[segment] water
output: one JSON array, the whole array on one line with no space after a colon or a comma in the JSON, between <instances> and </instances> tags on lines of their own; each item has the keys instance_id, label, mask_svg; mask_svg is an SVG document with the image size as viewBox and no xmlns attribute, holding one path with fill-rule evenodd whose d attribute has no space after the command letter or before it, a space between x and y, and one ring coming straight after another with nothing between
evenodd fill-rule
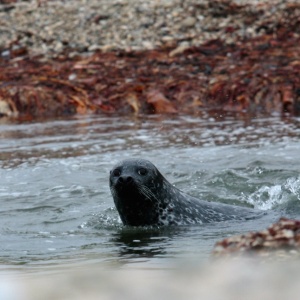
<instances>
[{"instance_id":1,"label":"water","mask_svg":"<svg viewBox=\"0 0 300 300\"><path fill-rule=\"evenodd\" d=\"M238 116L202 113L202 116L134 116L130 117L104 116L77 117L69 119L20 124L4 123L0 125L0 199L1 203L0 260L2 273L43 271L76 264L105 266L109 268L158 269L172 268L174 264L208 260L215 242L228 236L265 228L282 216L300 219L300 186L299 163L300 139L300 118L283 119L279 117L260 118L249 120ZM135 228L123 227L114 206L108 185L109 170L119 160L132 157L148 158L156 165L169 181L184 191L202 199L258 208L269 212L264 218L245 222L232 222L165 228Z\"/></svg>"}]
</instances>

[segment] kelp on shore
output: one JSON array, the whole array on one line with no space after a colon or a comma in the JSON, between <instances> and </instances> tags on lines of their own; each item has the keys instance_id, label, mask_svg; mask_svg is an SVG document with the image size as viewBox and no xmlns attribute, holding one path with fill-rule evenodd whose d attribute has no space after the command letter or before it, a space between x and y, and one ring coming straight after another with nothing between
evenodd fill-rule
<instances>
[{"instance_id":1,"label":"kelp on shore","mask_svg":"<svg viewBox=\"0 0 300 300\"><path fill-rule=\"evenodd\" d=\"M254 38L237 38L233 44L227 44L221 38L208 41L200 46L183 47L176 43L152 50L134 51L116 50L108 52L98 52L88 55L79 54L71 58L67 49L55 58L48 58L44 56L34 56L29 49L19 47L17 42L6 49L2 49L2 55L0 59L0 114L10 116L22 116L30 118L46 116L55 116L104 112L109 113L117 112L126 113L195 113L200 110L214 108L247 113L281 113L300 114L300 4L296 3L285 8L294 16L290 18L283 17L281 23L271 24L267 22L260 29L262 34ZM228 28L228 32L234 32L235 28Z\"/></svg>"}]
</instances>

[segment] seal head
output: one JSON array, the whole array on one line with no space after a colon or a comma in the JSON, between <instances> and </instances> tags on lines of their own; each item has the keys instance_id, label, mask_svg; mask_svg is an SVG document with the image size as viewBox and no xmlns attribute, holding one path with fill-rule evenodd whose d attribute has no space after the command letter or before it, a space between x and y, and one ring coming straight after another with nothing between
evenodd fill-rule
<instances>
[{"instance_id":1,"label":"seal head","mask_svg":"<svg viewBox=\"0 0 300 300\"><path fill-rule=\"evenodd\" d=\"M219 203L214 203L201 200L184 193L169 183L154 165L150 161L142 159L128 159L120 162L114 166L110 173L109 183L114 202L124 225L140 226L151 225L178 225L197 224L230 220L244 220L256 218L264 213L248 208L235 206Z\"/></svg>"},{"instance_id":2,"label":"seal head","mask_svg":"<svg viewBox=\"0 0 300 300\"><path fill-rule=\"evenodd\" d=\"M162 189L164 178L154 165L150 162L146 160L142 160L128 159L117 164L110 173L110 187L113 198L123 224L136 226L143 225L152 225L158 223L159 215L159 207L163 208L163 198L159 195L162 195Z\"/></svg>"}]
</instances>

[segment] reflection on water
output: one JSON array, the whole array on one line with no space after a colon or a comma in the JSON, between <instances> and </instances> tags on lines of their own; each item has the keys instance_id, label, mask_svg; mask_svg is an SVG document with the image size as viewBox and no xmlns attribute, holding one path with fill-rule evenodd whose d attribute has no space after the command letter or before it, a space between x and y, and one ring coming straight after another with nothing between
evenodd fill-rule
<instances>
[{"instance_id":1,"label":"reflection on water","mask_svg":"<svg viewBox=\"0 0 300 300\"><path fill-rule=\"evenodd\" d=\"M169 238L164 236L159 239L158 238L160 234L155 234L147 232L125 232L123 231L118 234L114 235L114 238L112 238L112 242L119 248L119 252L120 258L126 259L135 258L139 259L146 258L151 258L158 255L165 255L166 253L165 244L168 239ZM154 237L157 239L150 239Z\"/></svg>"},{"instance_id":2,"label":"reflection on water","mask_svg":"<svg viewBox=\"0 0 300 300\"><path fill-rule=\"evenodd\" d=\"M179 233L181 233L188 230L184 227L155 228L135 228L125 227L113 234L111 241L119 248L119 255L122 260L139 259L146 258L159 257L159 256L163 257L168 255L168 249L171 245L170 240L176 239Z\"/></svg>"},{"instance_id":3,"label":"reflection on water","mask_svg":"<svg viewBox=\"0 0 300 300\"><path fill-rule=\"evenodd\" d=\"M169 262L184 258L207 259L215 242L228 235L263 229L280 216L300 217L300 183L299 174L300 118L282 119L278 117L250 119L237 116L214 113L204 113L198 116L109 116L92 116L41 122L19 124L9 123L0 125L0 199L1 203L0 214L1 221L0 254L2 264L9 266L22 264L29 267L76 262L96 262L102 264L129 266L133 263L164 268ZM144 157L155 163L168 180L184 191L201 199L255 207L270 212L264 219L240 223L224 223L185 227L141 229L123 227L114 206L108 185L108 175L111 168L118 160L131 157Z\"/></svg>"}]
</instances>

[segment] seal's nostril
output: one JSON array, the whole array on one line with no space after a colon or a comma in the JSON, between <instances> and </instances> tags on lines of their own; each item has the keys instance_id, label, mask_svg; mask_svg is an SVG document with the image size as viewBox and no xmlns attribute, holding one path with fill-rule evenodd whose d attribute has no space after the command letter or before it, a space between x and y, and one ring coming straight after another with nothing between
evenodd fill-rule
<instances>
[{"instance_id":1,"label":"seal's nostril","mask_svg":"<svg viewBox=\"0 0 300 300\"><path fill-rule=\"evenodd\" d=\"M124 184L128 183L132 183L133 182L133 178L130 176L121 176L118 178L118 182Z\"/></svg>"},{"instance_id":2,"label":"seal's nostril","mask_svg":"<svg viewBox=\"0 0 300 300\"><path fill-rule=\"evenodd\" d=\"M128 183L131 183L133 180L134 179L130 176L129 175L126 179L127 184Z\"/></svg>"}]
</instances>

